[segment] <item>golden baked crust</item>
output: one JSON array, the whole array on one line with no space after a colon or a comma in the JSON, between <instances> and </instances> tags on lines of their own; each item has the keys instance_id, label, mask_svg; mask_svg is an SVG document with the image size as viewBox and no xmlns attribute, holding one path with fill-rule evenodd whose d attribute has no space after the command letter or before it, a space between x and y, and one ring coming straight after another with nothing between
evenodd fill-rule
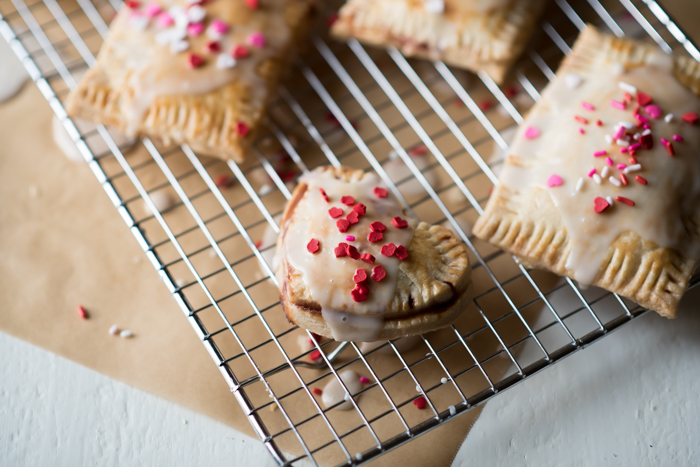
<instances>
[{"instance_id":1,"label":"golden baked crust","mask_svg":"<svg viewBox=\"0 0 700 467\"><path fill-rule=\"evenodd\" d=\"M184 39L190 43L189 49L173 54L168 44L163 44L156 37L161 30L155 17L144 30L134 28L132 18L135 12L124 5L112 23L110 35L100 50L97 60L67 99L66 108L70 116L114 126L122 132L161 138L166 142L186 144L203 154L242 162L260 124L269 97L294 54L295 48L308 33L315 13L315 0L269 0L260 2L260 8L252 11L243 0L216 0L202 5L208 13L206 21L216 17L230 25L230 37L221 40L222 46L231 41L249 48L250 56L240 59L235 67L250 67L249 71L241 72L232 79L206 86L215 72L228 72L216 69L216 55L202 51L212 38L206 33ZM190 80L199 92L165 91L158 81L168 81L172 87L173 63L182 68L184 80ZM266 47L256 48L245 43L245 32L260 31L268 37ZM193 71L187 69L188 53L196 53L206 59L205 63ZM135 79L146 65L161 79L145 79L140 84ZM239 131L239 124L244 124L248 132ZM183 0L174 3L180 7L188 4ZM222 53L231 52L228 46ZM144 91L144 82L150 88ZM125 52L129 48L139 49Z\"/></svg>"},{"instance_id":2,"label":"golden baked crust","mask_svg":"<svg viewBox=\"0 0 700 467\"><path fill-rule=\"evenodd\" d=\"M451 230L422 222L415 227L412 239L407 247L409 258L400 262L395 292L383 314L384 323L376 339L391 339L404 336L421 334L452 324L471 302L471 271L466 249ZM295 213L305 200L308 190L307 184L302 181L296 188L284 212L281 224L283 228L278 239L276 273L279 283L283 307L290 322L329 338L334 337L321 312L321 305L313 298L301 272L295 269L285 258L285 241L298 242L299 239L287 239L286 235L295 219ZM318 168L316 172L327 172L345 182L356 182L365 178L365 172L344 167L329 167Z\"/></svg>"},{"instance_id":3,"label":"golden baked crust","mask_svg":"<svg viewBox=\"0 0 700 467\"><path fill-rule=\"evenodd\" d=\"M654 46L603 34L590 26L583 30L570 55L566 57L554 80L545 91L541 100L532 109L510 149L506 167L513 171L541 168L542 178L525 188L510 180L504 183L504 174L472 231L476 236L518 256L528 265L548 269L558 274L576 278L576 262L571 259L576 243L572 238L583 235L566 228L566 207L556 205L554 191L573 186L576 180L563 176L564 186L548 187L542 183L552 172L548 172L552 159L563 158L562 164L575 165L583 158L587 167L605 164L602 160L593 158L579 141L587 141L597 130L593 123L585 126L586 136L575 135L574 114L582 114L581 99L594 103L595 95L586 91L566 103L557 98L564 80L572 76L580 78L599 94L604 94L603 113L613 95L611 88L600 88L613 80L604 70L619 63L628 72L619 79L627 80L626 76L648 79L652 88L657 75L651 64L667 57L673 71L666 73L673 82L673 76L695 94L700 95L700 64L687 58L669 58L660 53ZM625 197L631 186L637 196L649 189L647 199L638 200L633 208L617 200L608 212L594 214L592 193L611 182L604 178L597 185L584 175L578 183L585 188L570 191L584 200L575 214L590 219L608 218L600 236L619 231L609 244L599 245L601 249L589 248L584 254L601 255L602 260L591 284L624 296L669 318L675 317L677 307L695 267L698 255L694 250L700 241L700 218L697 205L681 208L683 197L693 200L698 188L678 177L678 171L687 171L691 177L696 169L699 144L697 126L681 121L681 114L676 114L671 124L662 118L651 119L651 129L670 139L673 132L684 133L683 143L672 142L681 152L671 159L656 133L653 149L644 150L638 155L643 171L627 173L629 187L608 185L608 189ZM528 130L548 116L571 123L571 139L567 141L566 154L561 153L556 142L565 127L542 129L540 152L533 158L527 148L533 141L525 136ZM652 238L644 238L644 231L635 231L640 225L648 232L666 225L680 225L685 248L662 246ZM667 82L656 82L657 97L653 102L673 113L671 102L665 101ZM626 157L614 143L605 149L617 162ZM700 111L697 101L675 103ZM596 245L595 233L591 233L591 245ZM615 115L626 115L614 108ZM654 197L662 201L645 202ZM643 183L634 177L640 173ZM621 92L613 81L614 90ZM690 101L696 98L689 92Z\"/></svg>"},{"instance_id":4,"label":"golden baked crust","mask_svg":"<svg viewBox=\"0 0 700 467\"><path fill-rule=\"evenodd\" d=\"M474 71L484 70L499 84L503 82L508 72L523 50L534 28L545 0L494 0L490 6L476 0L444 0L444 13L433 13L426 11L425 2L417 0L351 0L340 10L338 20L332 25L332 33L337 37L345 39L352 37L372 45L383 46L391 45L397 47L404 55L443 61L452 65Z\"/></svg>"}]
</instances>

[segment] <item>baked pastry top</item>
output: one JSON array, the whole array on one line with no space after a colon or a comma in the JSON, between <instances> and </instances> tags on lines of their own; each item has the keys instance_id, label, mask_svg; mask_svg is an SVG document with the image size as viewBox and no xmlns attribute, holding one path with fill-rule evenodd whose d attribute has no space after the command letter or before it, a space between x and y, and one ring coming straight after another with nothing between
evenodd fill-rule
<instances>
[{"instance_id":1,"label":"baked pastry top","mask_svg":"<svg viewBox=\"0 0 700 467\"><path fill-rule=\"evenodd\" d=\"M655 46L606 35L589 26L582 31L571 52L518 131L494 191L473 230L475 235L520 257L524 262L622 295L667 317L673 317L700 255L700 99L700 64L692 59L667 56Z\"/></svg>"},{"instance_id":2,"label":"baked pastry top","mask_svg":"<svg viewBox=\"0 0 700 467\"><path fill-rule=\"evenodd\" d=\"M315 12L314 0L215 0L204 2L181 0L127 1L113 21L109 36L101 48L96 61L67 99L66 107L70 116L108 124L131 136L144 135L163 138L166 142L183 143L204 154L242 161L260 122L267 102L301 38L305 37Z\"/></svg>"},{"instance_id":3,"label":"baked pastry top","mask_svg":"<svg viewBox=\"0 0 700 467\"><path fill-rule=\"evenodd\" d=\"M384 46L391 45L397 47L404 55L444 61L452 65L475 71L484 70L499 84L504 80L509 70L520 55L534 28L545 1L543 0L350 0L340 10L338 20L332 25L332 34L343 39L351 37L373 45Z\"/></svg>"},{"instance_id":4,"label":"baked pastry top","mask_svg":"<svg viewBox=\"0 0 700 467\"><path fill-rule=\"evenodd\" d=\"M321 335L334 339L368 342L424 333L451 324L471 301L471 274L466 249L453 232L445 228L404 218L401 207L376 175L344 167L328 167L320 168L302 176L284 212L277 247L275 267L285 313L291 322Z\"/></svg>"}]
</instances>

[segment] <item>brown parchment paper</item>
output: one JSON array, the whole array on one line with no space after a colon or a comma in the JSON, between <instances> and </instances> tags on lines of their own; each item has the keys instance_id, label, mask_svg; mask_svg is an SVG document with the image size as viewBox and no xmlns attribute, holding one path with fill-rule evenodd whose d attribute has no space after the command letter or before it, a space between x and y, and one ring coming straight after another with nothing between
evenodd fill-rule
<instances>
[{"instance_id":1,"label":"brown parchment paper","mask_svg":"<svg viewBox=\"0 0 700 467\"><path fill-rule=\"evenodd\" d=\"M3 305L0 320L1 330L70 359L91 369L205 414L252 436L253 431L216 367L133 237L87 166L69 161L54 144L51 135L51 110L34 85L28 84L18 96L0 105L0 295ZM480 411L474 410L450 423L379 459L374 465L445 465L449 463ZM107 329L114 323L135 333L134 339L123 339L108 335ZM87 321L77 318L76 308L80 303L88 310L90 316Z\"/></svg>"}]
</instances>

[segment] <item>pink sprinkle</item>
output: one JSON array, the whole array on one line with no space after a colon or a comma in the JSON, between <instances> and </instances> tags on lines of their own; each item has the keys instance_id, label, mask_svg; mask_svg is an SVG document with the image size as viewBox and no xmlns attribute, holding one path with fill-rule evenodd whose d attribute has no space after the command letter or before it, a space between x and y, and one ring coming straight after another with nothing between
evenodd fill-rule
<instances>
[{"instance_id":1,"label":"pink sprinkle","mask_svg":"<svg viewBox=\"0 0 700 467\"><path fill-rule=\"evenodd\" d=\"M192 23L187 26L187 32L190 37L195 37L201 35L204 30L204 26L203 23Z\"/></svg>"},{"instance_id":2,"label":"pink sprinkle","mask_svg":"<svg viewBox=\"0 0 700 467\"><path fill-rule=\"evenodd\" d=\"M547 186L549 187L553 187L560 186L564 183L561 177L555 174L552 174L547 181Z\"/></svg>"},{"instance_id":3,"label":"pink sprinkle","mask_svg":"<svg viewBox=\"0 0 700 467\"><path fill-rule=\"evenodd\" d=\"M158 16L156 21L159 28L166 28L174 24L174 20L170 14L166 12L161 12Z\"/></svg>"},{"instance_id":4,"label":"pink sprinkle","mask_svg":"<svg viewBox=\"0 0 700 467\"><path fill-rule=\"evenodd\" d=\"M627 153L628 151L628 147L621 147L620 152L623 153Z\"/></svg>"},{"instance_id":5,"label":"pink sprinkle","mask_svg":"<svg viewBox=\"0 0 700 467\"><path fill-rule=\"evenodd\" d=\"M595 110L595 108L592 104L584 102L581 103L581 104L584 109L591 110L591 111Z\"/></svg>"},{"instance_id":6,"label":"pink sprinkle","mask_svg":"<svg viewBox=\"0 0 700 467\"><path fill-rule=\"evenodd\" d=\"M579 133L583 135L584 133L585 135L585 130L583 128L579 128Z\"/></svg>"},{"instance_id":7,"label":"pink sprinkle","mask_svg":"<svg viewBox=\"0 0 700 467\"><path fill-rule=\"evenodd\" d=\"M641 122L643 123L647 123L649 120L647 118L640 115L636 115L635 117Z\"/></svg>"},{"instance_id":8,"label":"pink sprinkle","mask_svg":"<svg viewBox=\"0 0 700 467\"><path fill-rule=\"evenodd\" d=\"M669 141L664 138L661 138L660 141L663 145L668 145Z\"/></svg>"},{"instance_id":9,"label":"pink sprinkle","mask_svg":"<svg viewBox=\"0 0 700 467\"><path fill-rule=\"evenodd\" d=\"M625 127L621 125L620 126L616 132L613 136L614 141L615 140L620 139L624 136L625 132Z\"/></svg>"},{"instance_id":10,"label":"pink sprinkle","mask_svg":"<svg viewBox=\"0 0 700 467\"><path fill-rule=\"evenodd\" d=\"M651 125L647 123L646 122L643 126L643 129L650 129L651 127Z\"/></svg>"},{"instance_id":11,"label":"pink sprinkle","mask_svg":"<svg viewBox=\"0 0 700 467\"><path fill-rule=\"evenodd\" d=\"M645 106L645 111L651 118L656 119L660 118L662 116L662 112L661 108L657 105L653 104Z\"/></svg>"},{"instance_id":12,"label":"pink sprinkle","mask_svg":"<svg viewBox=\"0 0 700 467\"><path fill-rule=\"evenodd\" d=\"M355 236L351 235L347 235L349 236L346 236L346 241L353 241L355 240Z\"/></svg>"},{"instance_id":13,"label":"pink sprinkle","mask_svg":"<svg viewBox=\"0 0 700 467\"><path fill-rule=\"evenodd\" d=\"M629 149L630 151L638 149L641 147L641 143L635 143L631 145L630 144Z\"/></svg>"},{"instance_id":14,"label":"pink sprinkle","mask_svg":"<svg viewBox=\"0 0 700 467\"><path fill-rule=\"evenodd\" d=\"M162 8L161 7L158 3L152 2L145 6L145 13L148 17L152 18L158 15L162 12Z\"/></svg>"},{"instance_id":15,"label":"pink sprinkle","mask_svg":"<svg viewBox=\"0 0 700 467\"><path fill-rule=\"evenodd\" d=\"M606 157L605 162L606 160L607 165L612 166L613 164L613 162L611 158L610 157Z\"/></svg>"},{"instance_id":16,"label":"pink sprinkle","mask_svg":"<svg viewBox=\"0 0 700 467\"><path fill-rule=\"evenodd\" d=\"M600 150L593 153L594 157L598 157L607 155L608 154L606 150Z\"/></svg>"},{"instance_id":17,"label":"pink sprinkle","mask_svg":"<svg viewBox=\"0 0 700 467\"><path fill-rule=\"evenodd\" d=\"M524 134L525 138L530 140L536 138L540 135L540 131L536 128L532 127L527 127Z\"/></svg>"},{"instance_id":18,"label":"pink sprinkle","mask_svg":"<svg viewBox=\"0 0 700 467\"><path fill-rule=\"evenodd\" d=\"M624 163L620 163L615 167L619 170L622 170L626 168L628 166Z\"/></svg>"},{"instance_id":19,"label":"pink sprinkle","mask_svg":"<svg viewBox=\"0 0 700 467\"><path fill-rule=\"evenodd\" d=\"M229 28L229 25L225 22L219 19L213 19L210 26L211 27L213 31L219 34L223 34L227 32Z\"/></svg>"},{"instance_id":20,"label":"pink sprinkle","mask_svg":"<svg viewBox=\"0 0 700 467\"><path fill-rule=\"evenodd\" d=\"M372 381L366 377L365 376L361 376L360 378L360 382L364 384L370 383Z\"/></svg>"},{"instance_id":21,"label":"pink sprinkle","mask_svg":"<svg viewBox=\"0 0 700 467\"><path fill-rule=\"evenodd\" d=\"M673 135L674 142L675 141L680 142L684 141L683 137L679 135Z\"/></svg>"},{"instance_id":22,"label":"pink sprinkle","mask_svg":"<svg viewBox=\"0 0 700 467\"><path fill-rule=\"evenodd\" d=\"M611 100L610 103L612 106L620 110L625 110L626 108L626 104L613 100Z\"/></svg>"},{"instance_id":23,"label":"pink sprinkle","mask_svg":"<svg viewBox=\"0 0 700 467\"><path fill-rule=\"evenodd\" d=\"M246 40L248 44L257 47L264 47L266 44L266 40L264 35L260 32L254 32L249 35Z\"/></svg>"},{"instance_id":24,"label":"pink sprinkle","mask_svg":"<svg viewBox=\"0 0 700 467\"><path fill-rule=\"evenodd\" d=\"M589 177L593 177L594 174L596 174L596 168L593 168L589 171L588 176Z\"/></svg>"}]
</instances>

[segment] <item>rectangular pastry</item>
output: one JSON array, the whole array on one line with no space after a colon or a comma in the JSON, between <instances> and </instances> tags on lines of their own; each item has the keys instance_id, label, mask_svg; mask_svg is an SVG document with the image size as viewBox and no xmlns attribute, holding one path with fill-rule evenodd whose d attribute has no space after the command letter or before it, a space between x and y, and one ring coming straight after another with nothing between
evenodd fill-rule
<instances>
[{"instance_id":1,"label":"rectangular pastry","mask_svg":"<svg viewBox=\"0 0 700 467\"><path fill-rule=\"evenodd\" d=\"M343 167L336 168L329 166L319 168L302 176L284 212L277 247L275 266L284 311L290 322L323 336L341 341L371 342L421 334L452 324L470 304L472 287L470 266L465 247L450 229L403 218L402 208L376 174Z\"/></svg>"},{"instance_id":2,"label":"rectangular pastry","mask_svg":"<svg viewBox=\"0 0 700 467\"><path fill-rule=\"evenodd\" d=\"M160 0L147 2L127 1L114 19L108 38L102 46L95 63L68 97L66 107L70 116L110 125L131 136L144 135L160 138L166 142L185 144L204 154L242 161L262 118L267 101L291 58L296 44L308 34L315 11L314 0L215 0L204 2L184 0Z\"/></svg>"},{"instance_id":3,"label":"rectangular pastry","mask_svg":"<svg viewBox=\"0 0 700 467\"><path fill-rule=\"evenodd\" d=\"M353 37L369 44L381 46L393 45L405 55L443 61L449 64L474 71L485 70L498 84L502 83L511 67L520 55L533 30L545 2L541 0L520 1L516 0L350 0L341 9L337 20L332 27L332 33L339 38Z\"/></svg>"},{"instance_id":4,"label":"rectangular pastry","mask_svg":"<svg viewBox=\"0 0 700 467\"><path fill-rule=\"evenodd\" d=\"M495 189L473 231L475 235L520 257L527 264L573 278L582 284L591 284L622 295L667 317L673 317L700 255L700 127L697 120L700 109L700 64L692 59L667 56L655 46L606 35L589 26L584 29L571 52L518 131Z\"/></svg>"}]
</instances>

